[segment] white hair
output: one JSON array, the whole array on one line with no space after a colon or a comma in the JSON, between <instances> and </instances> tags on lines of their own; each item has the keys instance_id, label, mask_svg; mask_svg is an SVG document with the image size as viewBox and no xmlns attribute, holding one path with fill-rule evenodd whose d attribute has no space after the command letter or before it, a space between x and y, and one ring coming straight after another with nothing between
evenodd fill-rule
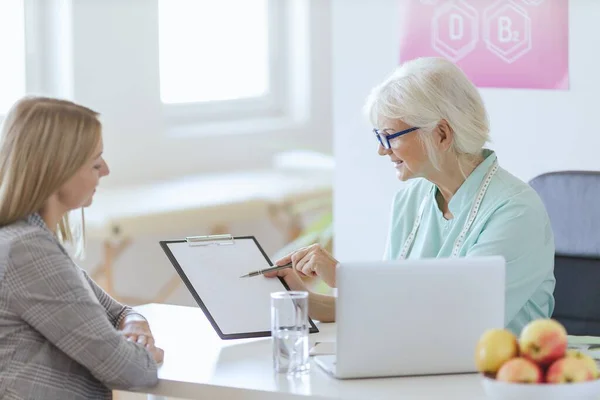
<instances>
[{"instance_id":1,"label":"white hair","mask_svg":"<svg viewBox=\"0 0 600 400\"><path fill-rule=\"evenodd\" d=\"M401 65L384 81L372 89L365 105L365 111L369 117L373 126L378 127L381 119L399 120L411 126L420 128L418 132L432 164L439 169L439 163L433 147L433 137L431 133L442 120L446 120L455 134L451 149L458 159L462 171L464 162L480 155L485 144L489 139L489 120L481 97L477 89L458 66L443 58L430 57L414 59Z\"/></svg>"}]
</instances>

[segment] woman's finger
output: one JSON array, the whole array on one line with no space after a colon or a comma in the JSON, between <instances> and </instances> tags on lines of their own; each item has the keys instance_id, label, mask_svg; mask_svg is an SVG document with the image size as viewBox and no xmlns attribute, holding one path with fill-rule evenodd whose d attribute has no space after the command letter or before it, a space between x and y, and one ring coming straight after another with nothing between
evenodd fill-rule
<instances>
[{"instance_id":1,"label":"woman's finger","mask_svg":"<svg viewBox=\"0 0 600 400\"><path fill-rule=\"evenodd\" d=\"M278 276L278 271L270 271L272 272L267 272L263 274L265 277L269 278L273 278Z\"/></svg>"},{"instance_id":2,"label":"woman's finger","mask_svg":"<svg viewBox=\"0 0 600 400\"><path fill-rule=\"evenodd\" d=\"M301 260L311 251L311 247L305 247L298 250L292 254L291 259L292 264L293 263L295 269L296 264Z\"/></svg>"},{"instance_id":3,"label":"woman's finger","mask_svg":"<svg viewBox=\"0 0 600 400\"><path fill-rule=\"evenodd\" d=\"M292 257L295 252L292 252L290 253L282 258L281 258L276 261L275 260L274 266L284 265L292 261Z\"/></svg>"},{"instance_id":4,"label":"woman's finger","mask_svg":"<svg viewBox=\"0 0 600 400\"><path fill-rule=\"evenodd\" d=\"M155 352L154 350L155 358L156 362L159 364L163 362L164 360L164 350L160 348L155 347Z\"/></svg>"},{"instance_id":5,"label":"woman's finger","mask_svg":"<svg viewBox=\"0 0 600 400\"><path fill-rule=\"evenodd\" d=\"M314 254L310 254L303 259L304 262L301 267L301 272L306 276L315 276L314 263L315 258Z\"/></svg>"},{"instance_id":6,"label":"woman's finger","mask_svg":"<svg viewBox=\"0 0 600 400\"><path fill-rule=\"evenodd\" d=\"M295 264L294 268L300 275L305 276L306 276L305 270L306 266L310 259L310 256L308 255L306 256L305 256L301 259Z\"/></svg>"},{"instance_id":7,"label":"woman's finger","mask_svg":"<svg viewBox=\"0 0 600 400\"><path fill-rule=\"evenodd\" d=\"M284 279L286 283L292 291L293 290L307 291L307 289L298 272L290 268L289 272Z\"/></svg>"},{"instance_id":8,"label":"woman's finger","mask_svg":"<svg viewBox=\"0 0 600 400\"><path fill-rule=\"evenodd\" d=\"M128 334L127 336L126 334L126 339L131 342L137 342L138 336L139 335L133 334Z\"/></svg>"},{"instance_id":9,"label":"woman's finger","mask_svg":"<svg viewBox=\"0 0 600 400\"><path fill-rule=\"evenodd\" d=\"M285 276L291 272L292 272L292 269L286 268L287 269L282 269L277 271L273 271L265 273L263 275L268 278L279 277L285 278Z\"/></svg>"},{"instance_id":10,"label":"woman's finger","mask_svg":"<svg viewBox=\"0 0 600 400\"><path fill-rule=\"evenodd\" d=\"M275 261L273 265L274 266L278 266L287 264L290 262L293 253L280 259Z\"/></svg>"},{"instance_id":11,"label":"woman's finger","mask_svg":"<svg viewBox=\"0 0 600 400\"><path fill-rule=\"evenodd\" d=\"M293 254L292 259L293 267L296 271L301 272L302 272L302 268L305 263L310 259L311 248L307 247L299 250L295 253Z\"/></svg>"}]
</instances>

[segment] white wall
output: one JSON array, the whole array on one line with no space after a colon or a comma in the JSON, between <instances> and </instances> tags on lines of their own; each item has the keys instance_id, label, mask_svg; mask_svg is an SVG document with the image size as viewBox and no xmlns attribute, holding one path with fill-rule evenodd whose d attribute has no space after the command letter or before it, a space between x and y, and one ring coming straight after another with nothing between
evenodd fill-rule
<instances>
[{"instance_id":1,"label":"white wall","mask_svg":"<svg viewBox=\"0 0 600 400\"><path fill-rule=\"evenodd\" d=\"M336 241L335 254L340 260L357 260L380 259L383 253L390 205L394 192L403 186L396 181L394 171L387 159L380 158L376 153L376 143L370 132L370 127L361 112L363 102L371 87L386 76L398 63L399 36L398 31L399 11L398 0L333 0L332 9L334 155L336 160L334 212ZM528 180L544 172L569 169L600 170L600 134L597 121L599 102L597 95L600 90L600 57L597 50L600 46L600 3L596 0L572 0L569 7L570 55L570 69L571 89L567 91L518 90L512 89L481 89L490 116L493 142L490 147L496 150L502 166L523 180Z\"/></svg>"},{"instance_id":2,"label":"white wall","mask_svg":"<svg viewBox=\"0 0 600 400\"><path fill-rule=\"evenodd\" d=\"M302 119L283 125L266 126L260 121L238 121L248 133L232 133L227 129L211 129L203 134L179 137L168 130L159 94L158 19L157 0L36 0L44 17L40 24L41 50L44 58L40 74L43 82L39 85L44 93L71 98L100 111L104 125L105 155L113 173L103 181L103 186L124 185L146 181L167 179L189 174L262 168L271 166L273 155L281 151L296 149L305 149L331 153L330 82L329 2L314 0L285 0L288 7L305 9L307 17L307 37L308 57L303 57L303 63L294 63L289 69L304 68L303 75L306 79L298 92L307 96L307 106ZM288 45L286 59L293 61L305 49ZM58 28L72 32L72 36L59 33ZM65 69L65 58L72 62L72 67ZM302 99L290 99L291 104L298 103ZM287 82L292 86L299 82Z\"/></svg>"}]
</instances>

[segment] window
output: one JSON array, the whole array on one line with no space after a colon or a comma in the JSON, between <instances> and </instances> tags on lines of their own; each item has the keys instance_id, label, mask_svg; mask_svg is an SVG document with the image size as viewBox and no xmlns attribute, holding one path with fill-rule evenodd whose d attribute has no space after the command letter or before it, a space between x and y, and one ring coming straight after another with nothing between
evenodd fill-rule
<instances>
[{"instance_id":1,"label":"window","mask_svg":"<svg viewBox=\"0 0 600 400\"><path fill-rule=\"evenodd\" d=\"M252 100L264 100L272 96L276 88L272 72L275 42L270 22L275 3L282 0L159 0L159 49L160 91L162 103L169 105L196 103L200 107L201 103L218 102L236 102Z\"/></svg>"},{"instance_id":2,"label":"window","mask_svg":"<svg viewBox=\"0 0 600 400\"><path fill-rule=\"evenodd\" d=\"M13 103L25 93L26 82L25 61L24 0L4 0L0 2L0 47L2 54L0 65L0 116L6 113Z\"/></svg>"}]
</instances>

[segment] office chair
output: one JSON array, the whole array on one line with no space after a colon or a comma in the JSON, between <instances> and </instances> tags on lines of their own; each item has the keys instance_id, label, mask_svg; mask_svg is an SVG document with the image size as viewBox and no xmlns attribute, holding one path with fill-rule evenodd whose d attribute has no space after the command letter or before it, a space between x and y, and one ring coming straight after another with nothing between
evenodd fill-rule
<instances>
[{"instance_id":1,"label":"office chair","mask_svg":"<svg viewBox=\"0 0 600 400\"><path fill-rule=\"evenodd\" d=\"M566 328L568 333L574 335L587 335L600 336L600 171L560 171L541 175L530 181L530 185L540 196L548 212L554 233L556 249L555 256L555 268L556 286L554 294L556 304L552 317L562 323Z\"/></svg>"}]
</instances>

